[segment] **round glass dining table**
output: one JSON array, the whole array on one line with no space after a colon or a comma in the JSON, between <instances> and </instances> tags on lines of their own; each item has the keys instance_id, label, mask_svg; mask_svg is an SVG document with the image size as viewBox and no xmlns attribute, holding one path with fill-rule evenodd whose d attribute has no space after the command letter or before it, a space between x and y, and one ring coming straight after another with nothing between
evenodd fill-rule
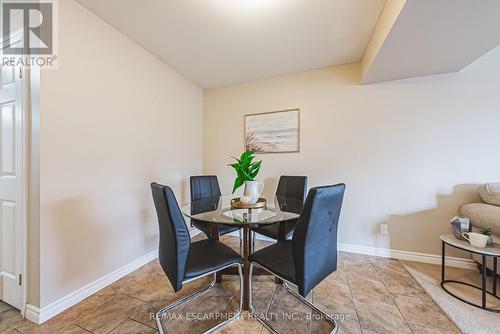
<instances>
[{"instance_id":1,"label":"round glass dining table","mask_svg":"<svg viewBox=\"0 0 500 334\"><path fill-rule=\"evenodd\" d=\"M274 196L266 198L266 207L258 209L233 209L230 202L234 199L233 195L210 197L194 201L182 207L183 214L189 218L209 223L223 224L233 226L241 226L250 225L254 227L297 219L302 209L303 202L294 198L282 196Z\"/></svg>"},{"instance_id":2,"label":"round glass dining table","mask_svg":"<svg viewBox=\"0 0 500 334\"><path fill-rule=\"evenodd\" d=\"M235 227L241 227L243 231L243 239L242 256L244 261L243 268L243 310L249 310L249 269L250 265L249 261L249 257L252 251L252 243L250 229L256 227L294 220L298 219L303 206L303 201L294 198L283 196L276 196L264 197L266 200L266 206L258 209L235 209L231 207L231 202L235 196L227 195L229 196L218 196L205 198L191 202L182 207L182 213L186 216L194 220L210 223L211 233L211 239L219 240L218 224L222 224ZM223 271L217 278L218 283L222 280L222 274L227 275L238 275L238 271L230 268ZM285 224L281 224L279 228L278 239L285 239ZM254 271L253 275L269 275L268 271L262 270Z\"/></svg>"}]
</instances>

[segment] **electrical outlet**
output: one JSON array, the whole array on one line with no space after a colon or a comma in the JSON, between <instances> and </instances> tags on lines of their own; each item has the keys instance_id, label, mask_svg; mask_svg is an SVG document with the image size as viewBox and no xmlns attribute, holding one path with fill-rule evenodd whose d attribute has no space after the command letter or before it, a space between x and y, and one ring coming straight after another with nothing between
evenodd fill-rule
<instances>
[{"instance_id":1,"label":"electrical outlet","mask_svg":"<svg viewBox=\"0 0 500 334\"><path fill-rule=\"evenodd\" d=\"M387 224L381 224L380 227L381 231L379 232L383 235L385 235L389 234L389 228Z\"/></svg>"}]
</instances>

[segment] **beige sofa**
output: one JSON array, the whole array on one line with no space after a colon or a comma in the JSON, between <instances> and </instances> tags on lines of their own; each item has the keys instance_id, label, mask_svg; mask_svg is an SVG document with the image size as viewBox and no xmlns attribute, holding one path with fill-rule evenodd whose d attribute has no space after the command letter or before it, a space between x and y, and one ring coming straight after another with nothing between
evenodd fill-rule
<instances>
[{"instance_id":1,"label":"beige sofa","mask_svg":"<svg viewBox=\"0 0 500 334\"><path fill-rule=\"evenodd\" d=\"M461 211L461 215L470 219L473 231L485 228L491 228L493 236L493 241L500 244L500 183L492 183L484 185L479 188L479 193L484 202L485 203L473 203L462 206ZM491 271L493 267L493 262L491 258L488 258L487 266ZM481 263L481 256L476 256L475 254L474 259L479 263ZM500 268L496 271L500 274Z\"/></svg>"}]
</instances>

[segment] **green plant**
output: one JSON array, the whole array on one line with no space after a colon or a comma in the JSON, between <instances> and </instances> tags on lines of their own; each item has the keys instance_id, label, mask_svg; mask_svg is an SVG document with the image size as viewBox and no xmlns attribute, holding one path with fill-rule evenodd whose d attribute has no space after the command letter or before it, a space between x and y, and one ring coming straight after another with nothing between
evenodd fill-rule
<instances>
[{"instance_id":1,"label":"green plant","mask_svg":"<svg viewBox=\"0 0 500 334\"><path fill-rule=\"evenodd\" d=\"M481 235L482 234L487 236L491 236L492 235L492 231L490 227L486 228L484 228L479 231Z\"/></svg>"},{"instance_id":2,"label":"green plant","mask_svg":"<svg viewBox=\"0 0 500 334\"><path fill-rule=\"evenodd\" d=\"M247 181L253 181L258 174L261 167L262 161L253 162L255 156L253 151L248 150L243 153L239 159L234 157L231 157L238 162L231 164L227 165L234 168L237 174L234 184L233 189L233 193Z\"/></svg>"}]
</instances>

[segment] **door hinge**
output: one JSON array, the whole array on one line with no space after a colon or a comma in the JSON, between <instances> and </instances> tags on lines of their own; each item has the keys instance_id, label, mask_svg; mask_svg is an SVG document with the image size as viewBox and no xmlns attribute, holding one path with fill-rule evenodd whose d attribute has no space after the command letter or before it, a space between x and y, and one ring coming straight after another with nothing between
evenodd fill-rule
<instances>
[{"instance_id":1,"label":"door hinge","mask_svg":"<svg viewBox=\"0 0 500 334\"><path fill-rule=\"evenodd\" d=\"M19 274L18 276L18 280L19 286L22 286L22 274Z\"/></svg>"}]
</instances>

